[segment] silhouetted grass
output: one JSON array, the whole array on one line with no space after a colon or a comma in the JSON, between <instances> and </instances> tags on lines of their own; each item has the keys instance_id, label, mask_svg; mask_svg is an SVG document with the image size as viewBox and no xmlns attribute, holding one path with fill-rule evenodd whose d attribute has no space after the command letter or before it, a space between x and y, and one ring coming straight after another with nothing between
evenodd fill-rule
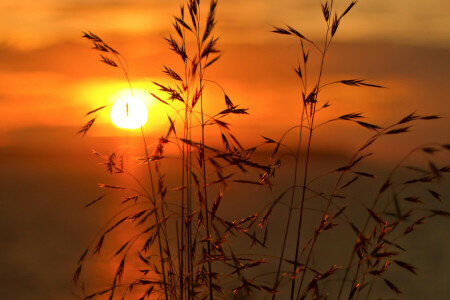
<instances>
[{"instance_id":1,"label":"silhouetted grass","mask_svg":"<svg viewBox=\"0 0 450 300\"><path fill-rule=\"evenodd\" d=\"M351 112L326 121L319 114L331 105L321 99L322 91L331 84L341 84L356 88L383 88L360 79L345 79L323 84L327 53L343 19L355 7L356 1L351 2L343 12L336 12L332 0L321 5L327 27L323 45L313 42L292 26L274 27L273 32L299 40L302 61L294 68L301 88L299 122L278 139L264 137L264 142L257 147L245 148L237 139L226 120L228 115L247 115L249 110L236 106L218 83L206 77L207 71L220 57L215 34L217 1L212 0L207 8L197 0L190 0L181 5L179 14L172 20L174 34L165 38L171 51L180 58L177 66L163 66L163 71L169 78L167 82L154 82L152 89L161 92L165 97L150 93L173 111L168 117L167 133L159 138L152 148L146 141L155 139L146 135L142 126L143 155L138 161L146 167L148 179L139 177L128 170L119 154L104 155L96 153L103 161L109 174L130 177L139 188L101 183L100 188L124 193L121 209L110 221L80 258L74 277L75 283L80 282L86 256L100 254L105 240L114 230L127 224L135 227L137 234L125 240L115 253L121 259L109 287L84 295L85 300L106 294L111 298L145 299L155 297L165 299L243 299L253 294L254 299L270 298L293 299L325 299L330 298L367 299L375 292L374 285L380 280L397 295L402 292L386 275L393 266L416 274L415 266L401 260L401 239L427 220L436 216L448 217L449 213L429 203L433 199L442 202L442 197L433 187L448 171L448 166L442 166L430 159L449 149L449 145L433 144L420 146L411 150L380 183L372 172L362 169L362 165L372 154L372 146L384 137L407 133L414 122L437 120L438 116L412 113L391 125L383 127L364 121L363 113ZM311 148L315 131L338 121L351 122L373 133L344 164L319 177L312 177ZM298 130L297 146L293 156L295 163L290 185L270 202L254 209L254 213L244 218L227 219L221 216L220 209L224 194L230 188L243 192L246 186L262 185L269 189L274 188L272 180L284 159L280 152L285 137ZM321 256L311 259L319 246L333 252L336 242L331 235L323 235L338 227L347 226L355 235L347 265L337 262L324 268L320 263ZM121 70L132 89L123 57L96 34L89 32L83 35L100 54L102 63ZM285 221L281 245L272 243L273 235L280 235L271 226L275 209ZM369 184L380 185L376 193L363 193L362 200L348 192L352 187ZM139 271L133 272L131 282L124 282L123 275L128 262L134 258L139 261ZM272 153L262 165L253 156L258 147L274 146ZM106 106L102 106L87 113L92 117L80 131L84 136ZM217 147L208 142L206 131L214 128L224 146ZM319 69L312 72L309 67L310 50L319 53ZM213 113L204 111L206 101L222 102L222 108ZM311 231L305 224L305 211L313 211L314 227ZM174 172L180 184L168 186L165 172ZM426 156L426 165L410 165L413 155ZM165 168L167 159L176 159L179 163L179 171ZM218 95L211 91L209 85L218 85L224 94ZM110 196L109 192L86 204L90 206ZM322 185L318 191L314 183L326 179L329 186ZM168 150L177 152L176 158L164 156ZM251 246L245 255L242 244L249 241ZM251 171L253 175L240 178ZM316 199L311 208L306 206Z\"/></svg>"}]
</instances>

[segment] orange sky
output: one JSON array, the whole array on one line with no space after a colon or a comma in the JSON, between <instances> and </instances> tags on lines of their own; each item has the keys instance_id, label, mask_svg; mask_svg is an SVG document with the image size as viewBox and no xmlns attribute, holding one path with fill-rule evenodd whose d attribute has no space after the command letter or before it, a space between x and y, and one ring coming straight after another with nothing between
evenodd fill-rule
<instances>
[{"instance_id":1,"label":"orange sky","mask_svg":"<svg viewBox=\"0 0 450 300\"><path fill-rule=\"evenodd\" d=\"M21 49L37 48L65 40L73 40L75 34L82 30L126 34L159 33L166 30L170 25L167 19L177 10L178 0L117 0L113 1L103 0L52 0L30 1L1 0L0 7L4 14L1 20L0 39L5 45ZM346 19L346 27L353 29L341 32L340 41L376 41L413 44L430 44L444 47L449 45L449 21L447 14L450 4L444 0L417 0L413 1L399 0L393 3L380 1L360 1L351 18ZM249 0L243 1L229 0L219 4L220 32L227 35L223 37L226 42L239 41L262 42L270 39L264 29L268 29L270 25L284 22L301 27L304 31L316 36L322 33L323 23L318 1L311 0L303 1L290 0L272 1ZM345 9L348 1L334 1L338 9Z\"/></svg>"},{"instance_id":2,"label":"orange sky","mask_svg":"<svg viewBox=\"0 0 450 300\"><path fill-rule=\"evenodd\" d=\"M46 153L54 146L52 132L73 136L74 141L79 141L75 134L86 121L84 113L105 104L110 104L129 92L126 82L119 71L99 62L99 56L81 36L81 31L94 31L126 57L133 86L143 95L149 108L149 118L144 130L156 139L167 127L166 111L147 94L156 90L151 81L168 82L162 71L163 65L181 68L177 57L168 49L163 39L171 29L171 16L178 12L178 1L83 1L79 0L63 1L50 0L17 2L8 0L0 2L0 9L8 12L0 21L0 91L0 146L3 152L12 154L9 147L21 147L29 152L39 149ZM447 1L422 1L386 3L362 0L342 22L326 60L323 82L358 78L389 87L385 89L355 88L344 86L331 86L322 92L321 100L331 102L331 107L319 114L320 122L350 112L363 112L368 121L382 126L391 124L413 111L423 114L438 114L448 118L450 112L448 104L450 66L448 17L444 13ZM229 118L234 133L246 142L248 147L261 143L261 135L277 138L287 129L297 124L299 109L299 82L292 68L297 63L299 54L297 41L270 32L271 25L291 24L308 37L320 43L324 28L319 1L233 1L219 1L217 31L222 57L206 74L206 78L219 82L234 102L250 110L250 116ZM333 144L333 151L354 151L370 133L365 129L345 122L318 130L315 139L317 147L328 149ZM399 138L397 144L407 147L426 142L447 142L449 121L445 119L413 128L411 134ZM130 134L128 130L118 129L109 120L109 111L104 111L89 135L116 137ZM224 108L222 91L217 87L213 85L205 89L206 112L215 112ZM381 153L392 153L391 139L387 139L379 147ZM318 68L317 58L312 50L310 71ZM347 1L336 1L338 9L345 7Z\"/></svg>"},{"instance_id":3,"label":"orange sky","mask_svg":"<svg viewBox=\"0 0 450 300\"><path fill-rule=\"evenodd\" d=\"M112 103L120 90L126 89L126 84L119 73L98 62L97 54L89 49L90 45L79 37L82 30L90 30L100 35L121 52L128 59L132 84L145 91L154 91L151 80L165 80L161 71L163 63L176 67L177 60L167 48L162 38L168 34L170 27L170 18L177 10L177 1L60 1L52 0L15 2L1 1L0 8L8 12L0 21L0 102L3 108L1 114L0 144L7 144L12 131L22 128L37 127L78 126L83 123L82 113L105 103ZM334 106L328 116L350 111L361 111L374 120L385 124L412 111L447 114L445 82L448 75L449 21L444 12L449 5L446 1L422 1L389 3L363 1L356 6L341 26L325 68L325 80L360 78L388 86L389 90L334 88L323 94ZM221 36L220 45L224 56L206 76L222 84L235 102L251 109L251 116L235 122L235 126L245 128L246 134L279 133L295 123L298 93L296 77L291 67L297 62L297 45L295 41L270 33L270 25L292 24L310 38L320 40L324 30L319 1L225 1L219 4L217 34ZM161 114L153 109L154 119L146 127L151 131L162 125ZM106 116L101 120L114 134L119 133L113 128ZM267 128L261 128L261 120L269 120ZM346 1L336 1L338 7L345 7ZM211 95L217 95L216 91L212 88Z\"/></svg>"}]
</instances>

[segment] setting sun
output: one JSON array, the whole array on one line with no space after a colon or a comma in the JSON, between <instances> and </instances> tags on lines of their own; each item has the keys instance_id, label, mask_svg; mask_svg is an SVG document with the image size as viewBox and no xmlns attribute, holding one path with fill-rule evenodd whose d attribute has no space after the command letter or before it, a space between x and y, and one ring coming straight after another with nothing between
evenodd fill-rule
<instances>
[{"instance_id":1,"label":"setting sun","mask_svg":"<svg viewBox=\"0 0 450 300\"><path fill-rule=\"evenodd\" d=\"M146 105L140 100L132 97L128 97L120 100L116 102L113 106L111 110L110 116L112 121L117 127L129 129L134 129L138 128L146 123L148 116Z\"/></svg>"}]
</instances>

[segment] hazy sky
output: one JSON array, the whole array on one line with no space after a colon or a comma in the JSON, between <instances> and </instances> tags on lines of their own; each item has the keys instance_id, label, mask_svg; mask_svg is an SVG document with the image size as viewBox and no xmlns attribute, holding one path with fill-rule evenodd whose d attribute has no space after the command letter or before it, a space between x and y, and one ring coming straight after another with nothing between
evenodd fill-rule
<instances>
[{"instance_id":1,"label":"hazy sky","mask_svg":"<svg viewBox=\"0 0 450 300\"><path fill-rule=\"evenodd\" d=\"M17 1L7 0L0 3L0 9L4 12L0 22L0 104L8 110L2 109L2 126L0 134L0 144L6 144L5 132L12 129L39 126L77 126L84 112L102 104L114 102L126 86L120 74L97 62L98 57L80 37L82 31L92 31L100 35L119 49L129 62L131 77L134 85L146 92L152 89L151 80L161 80L163 63L175 66L177 62L161 38L171 31L171 16L178 13L178 1L82 1L70 0ZM347 90L346 100L356 96L369 99L357 102L362 106L350 106L371 113L371 117L380 117L381 102L399 102L396 108L405 110L428 109L425 113L431 113L432 108L440 108L441 113L448 113L442 106L446 93L443 84L448 73L450 24L446 13L450 7L449 1L377 1L369 0L358 3L342 23L336 38L336 48L331 52L326 68L326 78L355 77L371 80L390 87L389 92L364 90ZM292 1L228 0L219 2L217 34L221 36L220 45L224 51L223 58L210 73L217 80L221 81L237 102L252 109L259 119L268 113L267 106L282 110L279 99L283 98L284 103L295 103L297 81L291 68L298 60L297 41L270 33L271 25L290 24L313 40L321 40L325 29L319 1ZM348 1L335 1L340 12L348 5ZM333 89L333 96L339 99L341 92ZM263 100L264 106L258 105L258 98ZM388 115L392 117L399 117L400 113ZM263 92L259 86L266 86ZM289 118L282 118L281 123Z\"/></svg>"},{"instance_id":2,"label":"hazy sky","mask_svg":"<svg viewBox=\"0 0 450 300\"><path fill-rule=\"evenodd\" d=\"M156 33L167 30L169 24L166 20L176 9L178 1L174 0L140 0L120 1L94 0L90 1L78 0L60 0L25 1L3 0L0 4L0 8L4 13L1 22L0 39L3 44L13 48L24 49L34 48L73 39L75 34L81 30L93 30L104 34L108 32L125 34ZM450 23L447 13L450 8L450 3L444 0L386 1L367 0L359 2L352 16L346 21L344 26L352 29L343 31L340 37L341 41L367 41L388 42L446 47L450 44ZM302 1L292 0L273 1L249 0L242 1L228 0L220 3L219 15L220 27L233 38L228 37L227 41L244 39L249 42L262 42L267 40L266 31L271 25L285 22L302 28L305 33L317 37L321 35L323 27L319 1L311 0ZM337 8L343 10L349 1L335 1Z\"/></svg>"}]
</instances>

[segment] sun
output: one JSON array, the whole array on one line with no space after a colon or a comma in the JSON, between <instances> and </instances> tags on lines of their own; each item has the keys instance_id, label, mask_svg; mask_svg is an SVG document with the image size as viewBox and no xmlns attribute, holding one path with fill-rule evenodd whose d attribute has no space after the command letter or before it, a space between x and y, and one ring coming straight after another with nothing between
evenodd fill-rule
<instances>
[{"instance_id":1,"label":"sun","mask_svg":"<svg viewBox=\"0 0 450 300\"><path fill-rule=\"evenodd\" d=\"M115 103L112 107L110 114L111 119L114 124L118 127L128 129L134 129L138 128L142 126L146 123L148 116L148 112L145 104L140 100L136 98L132 97L127 97L121 99Z\"/></svg>"}]
</instances>

